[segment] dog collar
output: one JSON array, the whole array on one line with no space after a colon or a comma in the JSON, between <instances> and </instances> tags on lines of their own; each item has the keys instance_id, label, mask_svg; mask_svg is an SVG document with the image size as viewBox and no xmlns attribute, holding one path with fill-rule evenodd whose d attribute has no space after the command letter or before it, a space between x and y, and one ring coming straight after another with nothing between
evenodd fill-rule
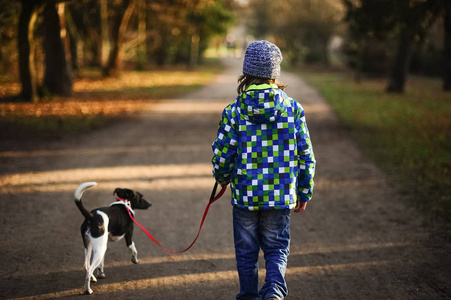
<instances>
[{"instance_id":1,"label":"dog collar","mask_svg":"<svg viewBox=\"0 0 451 300\"><path fill-rule=\"evenodd\" d=\"M126 199L121 199L123 198L116 197L116 201L117 199L118 201L111 203L110 206L118 204L121 204L125 206L130 213L134 215L134 211L131 207L130 201Z\"/></svg>"}]
</instances>

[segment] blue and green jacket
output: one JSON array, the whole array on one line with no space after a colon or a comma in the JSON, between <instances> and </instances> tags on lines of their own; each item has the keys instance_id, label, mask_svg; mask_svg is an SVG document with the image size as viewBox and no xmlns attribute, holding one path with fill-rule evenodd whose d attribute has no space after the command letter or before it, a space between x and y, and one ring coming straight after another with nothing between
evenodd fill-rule
<instances>
[{"instance_id":1,"label":"blue and green jacket","mask_svg":"<svg viewBox=\"0 0 451 300\"><path fill-rule=\"evenodd\" d=\"M314 183L313 179L315 171L315 159L302 106L275 85L264 84L250 86L231 103L224 110L219 124L217 137L212 145L214 155L212 160L214 177L221 185L231 184L232 205L251 210L272 209L290 209L295 207L297 200L304 202L311 200Z\"/></svg>"}]
</instances>

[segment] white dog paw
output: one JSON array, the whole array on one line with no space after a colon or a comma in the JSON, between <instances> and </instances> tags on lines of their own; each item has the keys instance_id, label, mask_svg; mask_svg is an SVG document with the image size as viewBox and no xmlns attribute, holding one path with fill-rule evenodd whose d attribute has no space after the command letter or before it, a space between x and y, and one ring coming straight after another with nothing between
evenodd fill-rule
<instances>
[{"instance_id":1,"label":"white dog paw","mask_svg":"<svg viewBox=\"0 0 451 300\"><path fill-rule=\"evenodd\" d=\"M138 264L139 262L138 258L136 257L132 257L131 261L135 264Z\"/></svg>"},{"instance_id":2,"label":"white dog paw","mask_svg":"<svg viewBox=\"0 0 451 300\"><path fill-rule=\"evenodd\" d=\"M87 290L85 290L85 294L89 295L93 294L93 290L91 289Z\"/></svg>"}]
</instances>

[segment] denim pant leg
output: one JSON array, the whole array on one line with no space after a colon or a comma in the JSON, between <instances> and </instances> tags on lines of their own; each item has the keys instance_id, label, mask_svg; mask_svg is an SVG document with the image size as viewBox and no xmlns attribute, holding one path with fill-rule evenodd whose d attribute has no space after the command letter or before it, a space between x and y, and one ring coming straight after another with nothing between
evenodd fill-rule
<instances>
[{"instance_id":1,"label":"denim pant leg","mask_svg":"<svg viewBox=\"0 0 451 300\"><path fill-rule=\"evenodd\" d=\"M233 223L235 247L236 259L240 285L240 292L236 298L239 299L260 300L258 285L258 257L260 248L259 243L259 237L258 228L260 212L256 211L251 211L235 207L233 209Z\"/></svg>"},{"instance_id":2,"label":"denim pant leg","mask_svg":"<svg viewBox=\"0 0 451 300\"><path fill-rule=\"evenodd\" d=\"M276 296L282 300L288 293L287 285L284 278L287 266L287 261L289 253L290 237L290 210L286 209L287 210L271 210L263 211L261 216L259 229L260 235L260 243L263 251L266 264L266 274L265 283L260 292L262 299L266 299L272 296Z\"/></svg>"}]
</instances>

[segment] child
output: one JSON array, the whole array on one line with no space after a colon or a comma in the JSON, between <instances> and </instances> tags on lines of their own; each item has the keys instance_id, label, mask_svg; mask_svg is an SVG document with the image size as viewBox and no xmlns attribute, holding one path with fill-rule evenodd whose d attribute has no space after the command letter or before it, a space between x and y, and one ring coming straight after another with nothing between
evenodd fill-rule
<instances>
[{"instance_id":1,"label":"child","mask_svg":"<svg viewBox=\"0 0 451 300\"><path fill-rule=\"evenodd\" d=\"M250 44L246 50L243 66L243 75L239 78L238 95L235 101L225 108L219 125L218 134L212 146L214 154L212 161L214 167L213 171L216 181L222 185L231 184L234 238L240 289L237 299L283 299L288 292L284 277L286 269L290 240L290 209L295 208L295 212L303 211L312 195L315 160L302 106L283 91L284 86L274 80L280 76L281 52L277 46L267 41L257 41ZM266 277L264 286L258 291L258 256L261 247L266 263Z\"/></svg>"}]
</instances>

